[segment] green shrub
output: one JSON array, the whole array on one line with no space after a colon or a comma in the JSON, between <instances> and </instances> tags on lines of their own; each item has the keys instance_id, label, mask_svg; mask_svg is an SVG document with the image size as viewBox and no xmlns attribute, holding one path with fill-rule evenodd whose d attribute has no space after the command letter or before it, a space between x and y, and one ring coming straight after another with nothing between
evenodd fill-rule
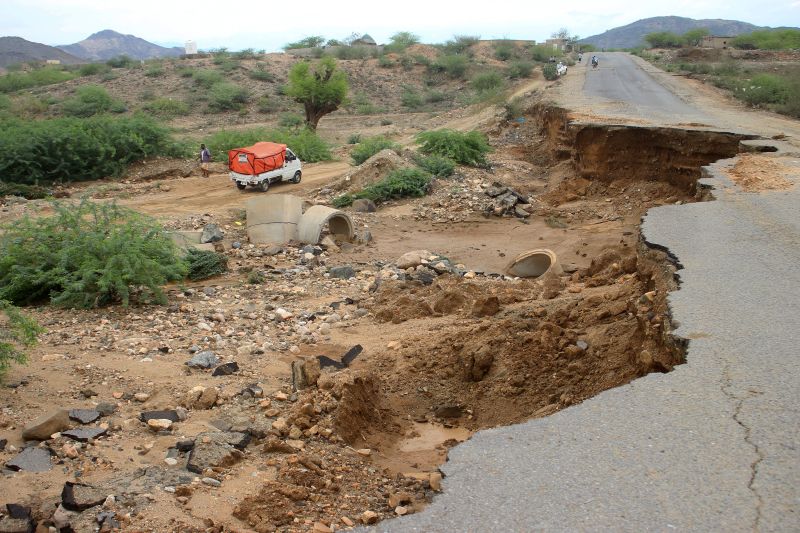
<instances>
[{"instance_id":1,"label":"green shrub","mask_svg":"<svg viewBox=\"0 0 800 533\"><path fill-rule=\"evenodd\" d=\"M420 54L413 56L413 59L416 64L426 67L430 67L433 63L428 57Z\"/></svg>"},{"instance_id":2,"label":"green shrub","mask_svg":"<svg viewBox=\"0 0 800 533\"><path fill-rule=\"evenodd\" d=\"M45 67L28 72L13 72L0 76L0 92L5 93L15 92L19 90L59 83L72 79L75 75L59 68Z\"/></svg>"},{"instance_id":3,"label":"green shrub","mask_svg":"<svg viewBox=\"0 0 800 533\"><path fill-rule=\"evenodd\" d=\"M183 78L189 78L193 77L193 76L196 71L195 69L189 66L182 66L175 70L179 76Z\"/></svg>"},{"instance_id":4,"label":"green shrub","mask_svg":"<svg viewBox=\"0 0 800 533\"><path fill-rule=\"evenodd\" d=\"M410 46L419 42L419 37L411 32L401 31L392 35L388 44L384 46L384 53L398 53L403 51Z\"/></svg>"},{"instance_id":5,"label":"green shrub","mask_svg":"<svg viewBox=\"0 0 800 533\"><path fill-rule=\"evenodd\" d=\"M749 34L740 35L734 38L732 43L736 48L745 49L769 49L774 50L785 49L800 49L800 30L789 28L784 29L766 30L755 31Z\"/></svg>"},{"instance_id":6,"label":"green shrub","mask_svg":"<svg viewBox=\"0 0 800 533\"><path fill-rule=\"evenodd\" d=\"M553 49L554 48L543 45L537 45L531 48L531 56L535 61L542 62L547 62L550 57L557 57L561 55L561 52Z\"/></svg>"},{"instance_id":7,"label":"green shrub","mask_svg":"<svg viewBox=\"0 0 800 533\"><path fill-rule=\"evenodd\" d=\"M400 149L400 145L391 140L381 136L377 136L364 139L351 151L351 157L355 165L360 165L374 155L384 149L389 149L397 151Z\"/></svg>"},{"instance_id":8,"label":"green shrub","mask_svg":"<svg viewBox=\"0 0 800 533\"><path fill-rule=\"evenodd\" d=\"M289 112L281 113L278 121L278 125L283 128L298 128L304 124L304 118L298 114Z\"/></svg>"},{"instance_id":9,"label":"green shrub","mask_svg":"<svg viewBox=\"0 0 800 533\"><path fill-rule=\"evenodd\" d=\"M19 196L30 200L35 199L42 199L51 195L51 191L43 186L35 185L28 185L17 183L6 183L0 182L0 197L7 196Z\"/></svg>"},{"instance_id":10,"label":"green shrub","mask_svg":"<svg viewBox=\"0 0 800 533\"><path fill-rule=\"evenodd\" d=\"M177 248L156 221L115 204L83 202L77 205L53 204L55 215L47 217L24 218L5 228L0 240L0 298L19 305L49 301L56 305L75 308L92 308L119 302L127 307L133 298L142 302L167 302L161 286L169 281L182 279L187 273L186 264L179 258Z\"/></svg>"},{"instance_id":11,"label":"green shrub","mask_svg":"<svg viewBox=\"0 0 800 533\"><path fill-rule=\"evenodd\" d=\"M150 77L162 77L165 73L164 65L160 62L155 62L150 64L149 64L145 70L145 76Z\"/></svg>"},{"instance_id":12,"label":"green shrub","mask_svg":"<svg viewBox=\"0 0 800 533\"><path fill-rule=\"evenodd\" d=\"M8 302L0 300L0 315L4 315L5 319L0 322L0 381L13 363L23 364L28 360L23 348L34 345L37 341L37 336L45 331L34 320L21 313L17 308Z\"/></svg>"},{"instance_id":13,"label":"green shrub","mask_svg":"<svg viewBox=\"0 0 800 533\"><path fill-rule=\"evenodd\" d=\"M392 171L381 180L356 193L343 195L334 199L333 203L334 207L344 207L351 204L354 199L367 198L377 203L385 202L389 200L410 197L421 197L427 194L432 179L431 175L418 168L405 168Z\"/></svg>"},{"instance_id":14,"label":"green shrub","mask_svg":"<svg viewBox=\"0 0 800 533\"><path fill-rule=\"evenodd\" d=\"M78 69L79 76L87 76L101 74L105 73L109 71L109 66L105 64L99 63L90 63L81 65Z\"/></svg>"},{"instance_id":15,"label":"green shrub","mask_svg":"<svg viewBox=\"0 0 800 533\"><path fill-rule=\"evenodd\" d=\"M484 135L477 131L461 132L444 129L442 130L430 131L421 133L416 136L416 140L420 145L420 151L427 155L436 155L449 158L459 164L473 166L485 166L487 162L485 157L491 150Z\"/></svg>"},{"instance_id":16,"label":"green shrub","mask_svg":"<svg viewBox=\"0 0 800 533\"><path fill-rule=\"evenodd\" d=\"M522 117L524 114L524 99L521 97L515 97L509 101L504 104L505 113L505 117L507 120L511 120Z\"/></svg>"},{"instance_id":17,"label":"green shrub","mask_svg":"<svg viewBox=\"0 0 800 533\"><path fill-rule=\"evenodd\" d=\"M239 69L240 67L239 63L235 60L231 58L226 58L219 61L215 61L218 70L225 74L229 74L235 70Z\"/></svg>"},{"instance_id":18,"label":"green shrub","mask_svg":"<svg viewBox=\"0 0 800 533\"><path fill-rule=\"evenodd\" d=\"M510 59L514 56L515 48L512 43L506 42L495 43L495 52L494 54L495 58L501 61L506 61Z\"/></svg>"},{"instance_id":19,"label":"green shrub","mask_svg":"<svg viewBox=\"0 0 800 533\"><path fill-rule=\"evenodd\" d=\"M352 134L348 137L347 144L353 145L356 144L360 143L362 139L361 134L355 133L357 134Z\"/></svg>"},{"instance_id":20,"label":"green shrub","mask_svg":"<svg viewBox=\"0 0 800 533\"><path fill-rule=\"evenodd\" d=\"M356 113L364 115L368 115L375 114L381 112L381 109L369 100L369 98L366 94L362 93L357 93L352 101Z\"/></svg>"},{"instance_id":21,"label":"green shrub","mask_svg":"<svg viewBox=\"0 0 800 533\"><path fill-rule=\"evenodd\" d=\"M503 84L503 79L499 73L493 71L479 74L473 77L470 83L473 89L479 93L482 93L496 90L502 88Z\"/></svg>"},{"instance_id":22,"label":"green shrub","mask_svg":"<svg viewBox=\"0 0 800 533\"><path fill-rule=\"evenodd\" d=\"M271 82L275 81L275 77L272 73L267 70L263 64L257 64L256 68L252 70L248 71L248 76L253 79L258 81Z\"/></svg>"},{"instance_id":23,"label":"green shrub","mask_svg":"<svg viewBox=\"0 0 800 533\"><path fill-rule=\"evenodd\" d=\"M276 111L280 107L279 103L274 100L267 95L262 95L257 101L257 108L259 112L264 113L270 113Z\"/></svg>"},{"instance_id":24,"label":"green shrub","mask_svg":"<svg viewBox=\"0 0 800 533\"><path fill-rule=\"evenodd\" d=\"M395 62L393 60L386 56L383 56L379 57L378 62L379 67L384 68L391 68L395 66Z\"/></svg>"},{"instance_id":25,"label":"green shrub","mask_svg":"<svg viewBox=\"0 0 800 533\"><path fill-rule=\"evenodd\" d=\"M144 109L157 116L165 118L173 118L177 116L188 115L190 110L189 106L186 102L162 97L148 102L144 107Z\"/></svg>"},{"instance_id":26,"label":"green shrub","mask_svg":"<svg viewBox=\"0 0 800 533\"><path fill-rule=\"evenodd\" d=\"M247 284L262 284L266 281L266 277L258 270L251 270L248 274L246 280Z\"/></svg>"},{"instance_id":27,"label":"green shrub","mask_svg":"<svg viewBox=\"0 0 800 533\"><path fill-rule=\"evenodd\" d=\"M361 59L368 59L371 55L371 50L366 46L341 46L336 48L334 54L336 58L344 60Z\"/></svg>"},{"instance_id":28,"label":"green shrub","mask_svg":"<svg viewBox=\"0 0 800 533\"><path fill-rule=\"evenodd\" d=\"M428 103L438 103L447 100L448 96L445 92L437 91L428 91L425 95L425 101Z\"/></svg>"},{"instance_id":29,"label":"green shrub","mask_svg":"<svg viewBox=\"0 0 800 533\"><path fill-rule=\"evenodd\" d=\"M480 36L455 35L453 39L446 42L442 47L447 54L462 54L469 53L471 47L480 41Z\"/></svg>"},{"instance_id":30,"label":"green shrub","mask_svg":"<svg viewBox=\"0 0 800 533\"><path fill-rule=\"evenodd\" d=\"M126 55L121 55L110 59L106 61L107 65L112 68L130 68L136 64L135 60Z\"/></svg>"},{"instance_id":31,"label":"green shrub","mask_svg":"<svg viewBox=\"0 0 800 533\"><path fill-rule=\"evenodd\" d=\"M257 59L260 55L252 48L248 48L237 52L234 52L231 56L233 59L238 60Z\"/></svg>"},{"instance_id":32,"label":"green shrub","mask_svg":"<svg viewBox=\"0 0 800 533\"><path fill-rule=\"evenodd\" d=\"M67 99L62 104L62 111L65 115L75 117L87 117L108 112L124 112L126 108L124 103L111 97L104 87L96 85L85 85L77 88L75 96Z\"/></svg>"},{"instance_id":33,"label":"green shrub","mask_svg":"<svg viewBox=\"0 0 800 533\"><path fill-rule=\"evenodd\" d=\"M380 123L382 125L380 126L385 126L392 125L393 123L393 121L389 119L382 119Z\"/></svg>"},{"instance_id":34,"label":"green shrub","mask_svg":"<svg viewBox=\"0 0 800 533\"><path fill-rule=\"evenodd\" d=\"M684 41L682 37L674 33L666 31L662 31L660 32L655 32L649 33L644 36L644 40L649 44L651 48L677 48L681 47Z\"/></svg>"},{"instance_id":35,"label":"green shrub","mask_svg":"<svg viewBox=\"0 0 800 533\"><path fill-rule=\"evenodd\" d=\"M211 88L215 84L223 81L223 75L218 71L203 69L205 70L197 70L192 73L195 84L205 88Z\"/></svg>"},{"instance_id":36,"label":"green shrub","mask_svg":"<svg viewBox=\"0 0 800 533\"><path fill-rule=\"evenodd\" d=\"M786 102L791 90L791 86L786 79L775 75L767 74L760 74L747 81L741 83L738 88L738 97L743 100L753 105L774 104L780 104Z\"/></svg>"},{"instance_id":37,"label":"green shrub","mask_svg":"<svg viewBox=\"0 0 800 533\"><path fill-rule=\"evenodd\" d=\"M449 158L437 155L430 155L428 156L417 156L415 159L415 163L421 168L436 177L447 177L453 174L455 168L455 164L453 160Z\"/></svg>"},{"instance_id":38,"label":"green shrub","mask_svg":"<svg viewBox=\"0 0 800 533\"><path fill-rule=\"evenodd\" d=\"M329 147L316 133L305 128L294 130L271 130L263 128L253 128L241 130L223 130L215 133L209 138L202 141L218 153L224 154L232 149L251 145L260 141L270 141L285 144L304 162L318 162L332 159Z\"/></svg>"},{"instance_id":39,"label":"green shrub","mask_svg":"<svg viewBox=\"0 0 800 533\"><path fill-rule=\"evenodd\" d=\"M229 82L218 82L212 86L209 92L209 108L214 111L220 112L228 110L239 110L247 103L250 97L249 92L244 88Z\"/></svg>"},{"instance_id":40,"label":"green shrub","mask_svg":"<svg viewBox=\"0 0 800 533\"><path fill-rule=\"evenodd\" d=\"M49 102L31 95L24 94L18 96L11 102L10 111L14 116L22 118L31 118L45 114L49 108Z\"/></svg>"},{"instance_id":41,"label":"green shrub","mask_svg":"<svg viewBox=\"0 0 800 533\"><path fill-rule=\"evenodd\" d=\"M558 74L557 70L556 65L550 63L543 65L542 69L543 75L546 80L552 81L558 79Z\"/></svg>"},{"instance_id":42,"label":"green shrub","mask_svg":"<svg viewBox=\"0 0 800 533\"><path fill-rule=\"evenodd\" d=\"M437 59L435 63L431 66L435 69L444 72L450 77L454 79L463 79L465 76L469 66L469 61L467 57L460 55L446 55Z\"/></svg>"},{"instance_id":43,"label":"green shrub","mask_svg":"<svg viewBox=\"0 0 800 533\"><path fill-rule=\"evenodd\" d=\"M286 44L283 48L285 50L307 48L313 48L321 46L325 42L325 38L321 36L310 36L295 42Z\"/></svg>"},{"instance_id":44,"label":"green shrub","mask_svg":"<svg viewBox=\"0 0 800 533\"><path fill-rule=\"evenodd\" d=\"M422 106L423 102L422 96L418 93L414 87L408 86L404 86L401 95L401 105L410 109L417 109Z\"/></svg>"},{"instance_id":45,"label":"green shrub","mask_svg":"<svg viewBox=\"0 0 800 533\"><path fill-rule=\"evenodd\" d=\"M223 273L227 271L227 256L215 252L193 249L189 249L184 259L188 266L188 272L187 276L190 280L194 281L206 279Z\"/></svg>"},{"instance_id":46,"label":"green shrub","mask_svg":"<svg viewBox=\"0 0 800 533\"><path fill-rule=\"evenodd\" d=\"M507 73L508 77L512 79L526 78L530 77L533 71L534 67L533 63L527 61L519 60L511 63L508 68Z\"/></svg>"},{"instance_id":47,"label":"green shrub","mask_svg":"<svg viewBox=\"0 0 800 533\"><path fill-rule=\"evenodd\" d=\"M66 118L33 121L5 120L0 125L0 174L6 182L30 184L40 182L86 180L122 174L128 164L150 156L171 154L174 149L167 130L150 119L143 117L126 118L103 116L86 119Z\"/></svg>"}]
</instances>

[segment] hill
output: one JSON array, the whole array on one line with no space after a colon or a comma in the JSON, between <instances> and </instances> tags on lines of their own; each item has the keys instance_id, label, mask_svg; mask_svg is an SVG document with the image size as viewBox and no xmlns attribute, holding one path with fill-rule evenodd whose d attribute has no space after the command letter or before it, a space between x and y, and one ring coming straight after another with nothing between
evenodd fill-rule
<instances>
[{"instance_id":1,"label":"hill","mask_svg":"<svg viewBox=\"0 0 800 533\"><path fill-rule=\"evenodd\" d=\"M695 28L707 28L714 35L733 36L764 28L740 21L717 19L695 19L673 16L664 16L642 19L625 26L617 27L600 34L584 38L579 42L591 44L600 48L631 48L645 44L643 37L649 33L665 31L681 34Z\"/></svg>"},{"instance_id":2,"label":"hill","mask_svg":"<svg viewBox=\"0 0 800 533\"><path fill-rule=\"evenodd\" d=\"M91 35L86 39L77 43L57 46L62 50L86 60L106 60L123 54L135 59L145 59L167 57L176 57L183 53L183 48L168 48L157 45L132 35L124 35L112 30L104 30Z\"/></svg>"},{"instance_id":3,"label":"hill","mask_svg":"<svg viewBox=\"0 0 800 533\"><path fill-rule=\"evenodd\" d=\"M5 37L0 37L0 67L6 67L18 63L22 63L34 61L57 60L64 64L73 64L85 62L80 58L72 55L58 48L39 43L29 41L20 37L10 36Z\"/></svg>"}]
</instances>

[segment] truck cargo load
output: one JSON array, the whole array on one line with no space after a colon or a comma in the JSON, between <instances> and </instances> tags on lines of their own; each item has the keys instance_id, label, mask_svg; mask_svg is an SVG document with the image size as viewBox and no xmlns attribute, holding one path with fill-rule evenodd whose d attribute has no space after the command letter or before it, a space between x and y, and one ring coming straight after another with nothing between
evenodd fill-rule
<instances>
[{"instance_id":1,"label":"truck cargo load","mask_svg":"<svg viewBox=\"0 0 800 533\"><path fill-rule=\"evenodd\" d=\"M233 149L228 152L228 166L230 171L240 174L251 175L257 175L283 167L285 162L287 145L269 142L258 142L251 146Z\"/></svg>"}]
</instances>

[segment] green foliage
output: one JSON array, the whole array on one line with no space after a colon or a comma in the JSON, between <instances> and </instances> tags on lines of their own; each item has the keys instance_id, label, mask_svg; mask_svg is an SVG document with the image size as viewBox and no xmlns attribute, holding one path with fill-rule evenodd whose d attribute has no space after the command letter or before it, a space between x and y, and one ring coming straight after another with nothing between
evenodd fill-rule
<instances>
[{"instance_id":1,"label":"green foliage","mask_svg":"<svg viewBox=\"0 0 800 533\"><path fill-rule=\"evenodd\" d=\"M213 85L209 92L209 108L214 111L220 112L230 110L240 110L249 100L250 96L248 90L233 83L227 82L218 82Z\"/></svg>"},{"instance_id":2,"label":"green foliage","mask_svg":"<svg viewBox=\"0 0 800 533\"><path fill-rule=\"evenodd\" d=\"M279 118L278 125L283 128L297 128L303 125L304 121L303 117L295 113L286 112L281 114Z\"/></svg>"},{"instance_id":3,"label":"green foliage","mask_svg":"<svg viewBox=\"0 0 800 533\"><path fill-rule=\"evenodd\" d=\"M0 300L0 315L4 315L5 319L0 324L0 379L2 379L12 363L23 364L28 360L22 348L34 345L37 341L37 336L44 331L35 320L23 314L14 306L6 301Z\"/></svg>"},{"instance_id":4,"label":"green foliage","mask_svg":"<svg viewBox=\"0 0 800 533\"><path fill-rule=\"evenodd\" d=\"M384 53L400 53L410 46L419 42L419 37L411 32L405 31L401 31L392 35L388 44L384 46Z\"/></svg>"},{"instance_id":5,"label":"green foliage","mask_svg":"<svg viewBox=\"0 0 800 533\"><path fill-rule=\"evenodd\" d=\"M98 204L85 201L77 205L53 204L55 214L49 217L25 218L3 228L4 232L0 238L0 298L19 305L47 301L60 306L75 308L92 308L119 302L127 307L133 298L142 302L167 302L161 286L169 281L182 279L187 273L186 264L179 258L177 248L156 222L129 209L108 203Z\"/></svg>"},{"instance_id":6,"label":"green foliage","mask_svg":"<svg viewBox=\"0 0 800 533\"><path fill-rule=\"evenodd\" d=\"M145 76L150 77L160 77L165 74L165 70L162 62L153 62L148 64L145 70Z\"/></svg>"},{"instance_id":7,"label":"green foliage","mask_svg":"<svg viewBox=\"0 0 800 533\"><path fill-rule=\"evenodd\" d=\"M253 79L259 81L271 82L275 81L275 75L266 69L266 65L262 63L258 63L255 69L248 71L248 76Z\"/></svg>"},{"instance_id":8,"label":"green foliage","mask_svg":"<svg viewBox=\"0 0 800 533\"><path fill-rule=\"evenodd\" d=\"M106 64L100 63L90 63L81 65L78 69L78 74L81 76L87 76L101 74L108 72L110 67Z\"/></svg>"},{"instance_id":9,"label":"green foliage","mask_svg":"<svg viewBox=\"0 0 800 533\"><path fill-rule=\"evenodd\" d=\"M204 143L219 153L225 154L232 149L251 145L261 141L270 141L285 144L291 148L303 162L318 162L332 159L329 147L316 133L304 128L296 130L271 130L264 128L252 128L240 130L224 130L216 132L209 138L203 139Z\"/></svg>"},{"instance_id":10,"label":"green foliage","mask_svg":"<svg viewBox=\"0 0 800 533\"><path fill-rule=\"evenodd\" d=\"M325 42L325 38L321 36L310 36L302 39L298 41L286 44L283 48L285 50L307 48L313 48L321 46Z\"/></svg>"},{"instance_id":11,"label":"green foliage","mask_svg":"<svg viewBox=\"0 0 800 533\"><path fill-rule=\"evenodd\" d=\"M360 143L362 141L362 137L361 134L355 133L356 134L352 134L348 137L347 144L348 144L352 145Z\"/></svg>"},{"instance_id":12,"label":"green foliage","mask_svg":"<svg viewBox=\"0 0 800 533\"><path fill-rule=\"evenodd\" d=\"M8 183L0 182L0 197L7 196L19 196L30 200L35 199L42 199L51 195L51 191L44 187L37 185L28 185L16 183Z\"/></svg>"},{"instance_id":13,"label":"green foliage","mask_svg":"<svg viewBox=\"0 0 800 533\"><path fill-rule=\"evenodd\" d=\"M276 111L280 106L278 102L271 98L267 95L262 95L257 101L257 108L259 112L264 113L270 113Z\"/></svg>"},{"instance_id":14,"label":"green foliage","mask_svg":"<svg viewBox=\"0 0 800 533\"><path fill-rule=\"evenodd\" d=\"M455 164L453 160L449 158L437 155L431 155L427 156L415 156L415 163L422 169L436 177L447 177L453 174L455 168Z\"/></svg>"},{"instance_id":15,"label":"green foliage","mask_svg":"<svg viewBox=\"0 0 800 533\"><path fill-rule=\"evenodd\" d=\"M188 115L190 110L188 104L184 101L161 97L153 100L142 107L149 112L157 116L169 119L178 116Z\"/></svg>"},{"instance_id":16,"label":"green foliage","mask_svg":"<svg viewBox=\"0 0 800 533\"><path fill-rule=\"evenodd\" d=\"M84 85L77 88L75 96L67 99L62 104L62 111L64 115L75 117L90 117L99 114L110 112L120 113L126 110L124 103L111 97L103 86L96 85Z\"/></svg>"},{"instance_id":17,"label":"green foliage","mask_svg":"<svg viewBox=\"0 0 800 533\"><path fill-rule=\"evenodd\" d=\"M392 171L381 180L355 193L342 195L334 199L332 203L336 207L345 207L352 204L353 200L361 198L366 198L378 203L394 199L409 197L421 197L427 194L432 179L431 175L418 168L405 168Z\"/></svg>"},{"instance_id":18,"label":"green foliage","mask_svg":"<svg viewBox=\"0 0 800 533\"><path fill-rule=\"evenodd\" d=\"M793 88L790 82L785 78L770 74L760 74L755 76L750 80L743 80L734 88L737 93L737 97L753 105L776 104L786 103L793 92L797 96L800 92L797 87Z\"/></svg>"},{"instance_id":19,"label":"green foliage","mask_svg":"<svg viewBox=\"0 0 800 533\"><path fill-rule=\"evenodd\" d=\"M260 55L252 48L248 48L237 52L232 53L231 57L236 60L240 60L257 59Z\"/></svg>"},{"instance_id":20,"label":"green foliage","mask_svg":"<svg viewBox=\"0 0 800 533\"><path fill-rule=\"evenodd\" d=\"M403 90L401 94L401 103L403 106L413 110L421 107L423 103L423 98L413 86L403 85Z\"/></svg>"},{"instance_id":21,"label":"green foliage","mask_svg":"<svg viewBox=\"0 0 800 533\"><path fill-rule=\"evenodd\" d=\"M10 107L8 108L13 116L23 118L33 118L45 114L48 110L50 105L50 101L27 94L20 94L12 101L9 100Z\"/></svg>"},{"instance_id":22,"label":"green foliage","mask_svg":"<svg viewBox=\"0 0 800 533\"><path fill-rule=\"evenodd\" d=\"M479 74L473 77L470 83L472 87L476 92L481 93L492 91L502 88L504 84L503 79L499 73L495 71L490 71Z\"/></svg>"},{"instance_id":23,"label":"green foliage","mask_svg":"<svg viewBox=\"0 0 800 533\"><path fill-rule=\"evenodd\" d=\"M205 70L195 70L192 75L195 83L199 86L206 88L211 88L215 84L223 81L223 75L219 71Z\"/></svg>"},{"instance_id":24,"label":"green foliage","mask_svg":"<svg viewBox=\"0 0 800 533\"><path fill-rule=\"evenodd\" d=\"M445 101L448 99L447 93L439 91L429 91L425 93L424 99L428 103L437 103Z\"/></svg>"},{"instance_id":25,"label":"green foliage","mask_svg":"<svg viewBox=\"0 0 800 533\"><path fill-rule=\"evenodd\" d=\"M379 67L384 68L391 68L395 66L395 62L393 60L386 56L383 56L379 57L378 62Z\"/></svg>"},{"instance_id":26,"label":"green foliage","mask_svg":"<svg viewBox=\"0 0 800 533\"><path fill-rule=\"evenodd\" d=\"M188 272L187 276L190 280L194 281L206 279L223 273L227 271L227 256L215 252L192 249L189 249L184 259L188 266Z\"/></svg>"},{"instance_id":27,"label":"green foliage","mask_svg":"<svg viewBox=\"0 0 800 533\"><path fill-rule=\"evenodd\" d=\"M60 68L50 67L45 67L28 72L13 72L0 76L0 93L8 93L30 88L60 83L70 80L75 76L72 73L65 71Z\"/></svg>"},{"instance_id":28,"label":"green foliage","mask_svg":"<svg viewBox=\"0 0 800 533\"><path fill-rule=\"evenodd\" d=\"M542 70L543 75L546 80L552 81L558 79L558 74L557 70L556 65L551 63L543 65Z\"/></svg>"},{"instance_id":29,"label":"green foliage","mask_svg":"<svg viewBox=\"0 0 800 533\"><path fill-rule=\"evenodd\" d=\"M355 108L355 112L359 114L365 115L369 115L374 114L381 112L381 109L369 100L369 97L364 93L357 93L353 99L352 103Z\"/></svg>"},{"instance_id":30,"label":"green foliage","mask_svg":"<svg viewBox=\"0 0 800 533\"><path fill-rule=\"evenodd\" d=\"M468 58L462 55L445 55L438 58L435 63L432 64L432 69L445 72L450 78L457 79L463 79L465 76L469 66L469 62Z\"/></svg>"},{"instance_id":31,"label":"green foliage","mask_svg":"<svg viewBox=\"0 0 800 533\"><path fill-rule=\"evenodd\" d=\"M304 105L306 123L308 127L315 130L320 119L325 115L337 110L346 100L349 87L346 74L337 67L336 60L330 57L324 57L313 65L306 61L296 63L292 68L289 74L289 83L286 91L288 96L292 97L295 101Z\"/></svg>"},{"instance_id":32,"label":"green foliage","mask_svg":"<svg viewBox=\"0 0 800 533\"><path fill-rule=\"evenodd\" d=\"M463 132L444 129L442 130L430 131L421 133L416 136L416 141L420 146L420 151L427 155L437 155L449 158L459 164L473 166L485 166L487 162L485 157L491 150L484 135L477 131Z\"/></svg>"},{"instance_id":33,"label":"green foliage","mask_svg":"<svg viewBox=\"0 0 800 533\"><path fill-rule=\"evenodd\" d=\"M372 54L372 48L365 46L340 46L335 49L334 53L337 58L342 60L365 59L369 58Z\"/></svg>"},{"instance_id":34,"label":"green foliage","mask_svg":"<svg viewBox=\"0 0 800 533\"><path fill-rule=\"evenodd\" d=\"M107 65L112 68L130 68L137 64L135 60L126 55L121 55L110 59L106 61Z\"/></svg>"},{"instance_id":35,"label":"green foliage","mask_svg":"<svg viewBox=\"0 0 800 533\"><path fill-rule=\"evenodd\" d=\"M400 145L393 141L382 136L376 136L364 139L351 151L351 157L355 165L359 165L377 153L384 149L390 149L396 151L400 150Z\"/></svg>"},{"instance_id":36,"label":"green foliage","mask_svg":"<svg viewBox=\"0 0 800 533\"><path fill-rule=\"evenodd\" d=\"M446 42L442 46L442 47L446 54L462 54L469 53L471 47L480 41L480 36L476 35L475 36L463 35L455 35L453 39Z\"/></svg>"},{"instance_id":37,"label":"green foliage","mask_svg":"<svg viewBox=\"0 0 800 533\"><path fill-rule=\"evenodd\" d=\"M521 97L517 97L512 99L504 104L505 116L507 120L512 120L524 116L524 99Z\"/></svg>"},{"instance_id":38,"label":"green foliage","mask_svg":"<svg viewBox=\"0 0 800 533\"><path fill-rule=\"evenodd\" d=\"M196 71L193 67L187 66L182 66L175 70L181 78L192 78Z\"/></svg>"},{"instance_id":39,"label":"green foliage","mask_svg":"<svg viewBox=\"0 0 800 533\"><path fill-rule=\"evenodd\" d=\"M251 270L248 274L246 279L246 283L251 284L262 284L266 281L266 277L258 270Z\"/></svg>"},{"instance_id":40,"label":"green foliage","mask_svg":"<svg viewBox=\"0 0 800 533\"><path fill-rule=\"evenodd\" d=\"M513 44L509 42L501 41L494 44L495 52L494 54L495 58L501 61L506 61L514 57L515 52L515 48Z\"/></svg>"},{"instance_id":41,"label":"green foliage","mask_svg":"<svg viewBox=\"0 0 800 533\"><path fill-rule=\"evenodd\" d=\"M559 50L555 50L551 47L543 45L537 45L531 48L531 56L535 61L542 62L548 62L550 57L558 57L563 54Z\"/></svg>"},{"instance_id":42,"label":"green foliage","mask_svg":"<svg viewBox=\"0 0 800 533\"><path fill-rule=\"evenodd\" d=\"M749 34L740 35L733 39L732 43L734 47L742 49L768 49L773 50L800 49L800 30L794 29L778 29L774 30L761 30L755 31Z\"/></svg>"},{"instance_id":43,"label":"green foliage","mask_svg":"<svg viewBox=\"0 0 800 533\"><path fill-rule=\"evenodd\" d=\"M644 40L649 44L651 48L678 48L682 45L684 41L682 37L672 32L663 31L661 32L653 32L645 35Z\"/></svg>"},{"instance_id":44,"label":"green foliage","mask_svg":"<svg viewBox=\"0 0 800 533\"><path fill-rule=\"evenodd\" d=\"M530 77L533 71L534 67L533 63L527 61L521 60L511 62L507 70L507 74L509 78L513 79L526 78Z\"/></svg>"},{"instance_id":45,"label":"green foliage","mask_svg":"<svg viewBox=\"0 0 800 533\"><path fill-rule=\"evenodd\" d=\"M698 46L702 41L703 37L710 35L710 32L708 28L695 28L685 32L682 36L682 38L687 45L692 46Z\"/></svg>"},{"instance_id":46,"label":"green foliage","mask_svg":"<svg viewBox=\"0 0 800 533\"><path fill-rule=\"evenodd\" d=\"M32 121L8 120L0 122L0 174L5 182L30 184L40 182L86 180L121 174L128 164L150 156L171 154L174 148L166 129L146 117L120 118L103 116L86 119L67 118Z\"/></svg>"}]
</instances>

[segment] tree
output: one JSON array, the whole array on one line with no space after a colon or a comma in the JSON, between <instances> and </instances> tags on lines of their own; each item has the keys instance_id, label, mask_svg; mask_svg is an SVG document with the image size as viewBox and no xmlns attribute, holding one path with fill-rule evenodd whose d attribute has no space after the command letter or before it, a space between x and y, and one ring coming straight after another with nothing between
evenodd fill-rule
<instances>
[{"instance_id":1,"label":"tree","mask_svg":"<svg viewBox=\"0 0 800 533\"><path fill-rule=\"evenodd\" d=\"M556 39L564 39L569 40L570 38L570 33L568 29L569 28L563 27L558 30L559 31L554 32L551 34L551 38Z\"/></svg>"},{"instance_id":2,"label":"tree","mask_svg":"<svg viewBox=\"0 0 800 533\"><path fill-rule=\"evenodd\" d=\"M15 307L6 301L0 299L0 317L4 317L0 323L0 380L13 362L20 364L26 362L26 356L21 347L30 346L36 343L38 334L44 331L34 320L24 315Z\"/></svg>"},{"instance_id":3,"label":"tree","mask_svg":"<svg viewBox=\"0 0 800 533\"><path fill-rule=\"evenodd\" d=\"M678 48L682 45L683 41L682 37L672 32L653 32L644 36L644 40L649 43L651 48Z\"/></svg>"},{"instance_id":4,"label":"tree","mask_svg":"<svg viewBox=\"0 0 800 533\"><path fill-rule=\"evenodd\" d=\"M315 48L321 46L325 42L325 38L321 36L311 36L303 38L299 41L291 43L284 45L284 50L296 49L305 48Z\"/></svg>"},{"instance_id":5,"label":"tree","mask_svg":"<svg viewBox=\"0 0 800 533\"><path fill-rule=\"evenodd\" d=\"M411 32L405 31L401 31L391 36L389 44L384 47L384 51L389 52L401 52L410 46L419 42L419 37Z\"/></svg>"},{"instance_id":6,"label":"tree","mask_svg":"<svg viewBox=\"0 0 800 533\"><path fill-rule=\"evenodd\" d=\"M687 45L692 46L698 46L702 41L703 37L710 35L710 32L708 28L696 28L685 32L682 36Z\"/></svg>"},{"instance_id":7,"label":"tree","mask_svg":"<svg viewBox=\"0 0 800 533\"><path fill-rule=\"evenodd\" d=\"M336 60L328 55L313 65L305 60L294 65L289 74L289 82L286 94L304 106L306 126L312 130L316 130L318 122L323 116L336 110L346 102L349 85L345 73L337 68Z\"/></svg>"}]
</instances>

